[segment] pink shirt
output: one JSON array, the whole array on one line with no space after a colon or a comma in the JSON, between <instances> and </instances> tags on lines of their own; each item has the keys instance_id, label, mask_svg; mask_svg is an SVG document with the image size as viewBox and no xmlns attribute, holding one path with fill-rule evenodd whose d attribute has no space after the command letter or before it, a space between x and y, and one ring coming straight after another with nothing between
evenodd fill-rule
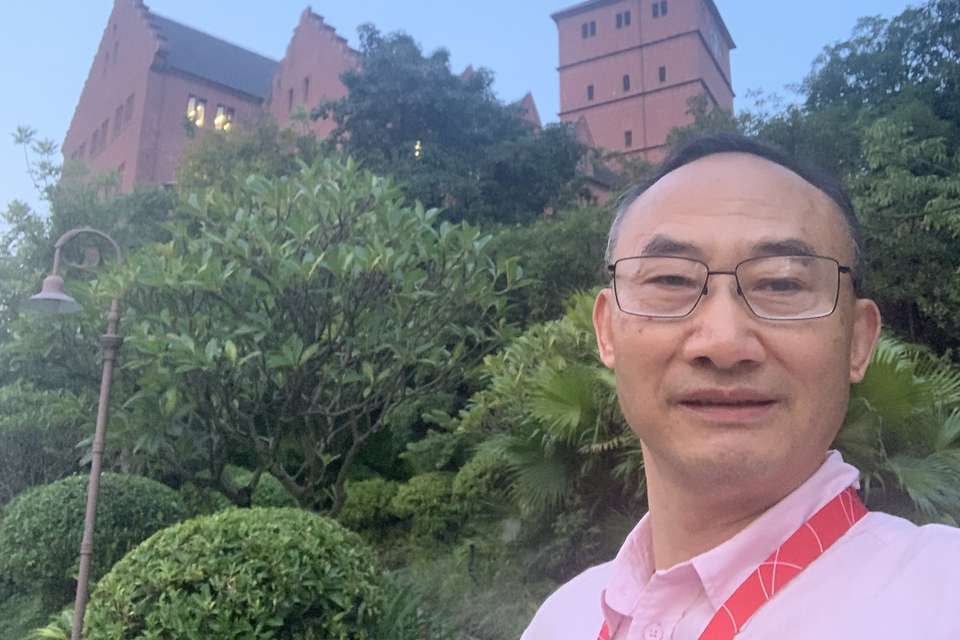
<instances>
[{"instance_id":1,"label":"pink shirt","mask_svg":"<svg viewBox=\"0 0 960 640\"><path fill-rule=\"evenodd\" d=\"M960 529L941 525L916 526L905 519L872 511L753 615L736 640L820 640L838 638L960 640ZM613 640L696 640L715 612L752 571L813 514L846 487L857 484L858 471L833 450L819 470L801 486L735 536L711 550L663 571L652 570L648 515L637 524L612 562L590 568L557 590L542 605L521 640L595 640L604 620L615 630Z\"/></svg>"}]
</instances>

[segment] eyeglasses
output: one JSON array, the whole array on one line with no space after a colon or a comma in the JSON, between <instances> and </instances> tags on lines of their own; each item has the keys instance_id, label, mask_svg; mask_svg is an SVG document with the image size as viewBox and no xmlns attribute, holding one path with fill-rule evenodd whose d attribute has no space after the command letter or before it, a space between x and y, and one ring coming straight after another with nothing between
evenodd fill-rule
<instances>
[{"instance_id":1,"label":"eyeglasses","mask_svg":"<svg viewBox=\"0 0 960 640\"><path fill-rule=\"evenodd\" d=\"M708 294L708 280L711 275L732 275L736 279L737 291L753 314L766 320L804 320L829 316L837 307L840 273L851 274L851 268L829 257L805 255L750 258L737 264L733 271L711 271L705 263L692 259L670 256L623 257L607 267L612 277L615 296L620 310L631 315L658 318L682 318L693 312L702 297Z\"/></svg>"}]
</instances>

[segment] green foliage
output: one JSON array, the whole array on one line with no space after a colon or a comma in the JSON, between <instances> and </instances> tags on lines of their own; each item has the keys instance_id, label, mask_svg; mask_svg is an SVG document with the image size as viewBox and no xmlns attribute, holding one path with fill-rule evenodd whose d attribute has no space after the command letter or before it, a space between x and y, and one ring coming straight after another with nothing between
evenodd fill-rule
<instances>
[{"instance_id":1,"label":"green foliage","mask_svg":"<svg viewBox=\"0 0 960 640\"><path fill-rule=\"evenodd\" d=\"M78 567L78 554L82 537L88 477L77 475L46 485L30 489L13 500L5 510L0 526L0 575L7 576L22 588L41 590L55 600L69 593ZM184 515L184 508L176 492L157 482L143 477L106 473L101 476L97 512L96 531L91 576L95 581L131 549L154 532L180 520Z\"/></svg>"},{"instance_id":2,"label":"green foliage","mask_svg":"<svg viewBox=\"0 0 960 640\"><path fill-rule=\"evenodd\" d=\"M472 515L488 512L500 512L509 499L511 473L507 460L497 455L495 451L481 450L457 471L452 486L452 498L465 513Z\"/></svg>"},{"instance_id":3,"label":"green foliage","mask_svg":"<svg viewBox=\"0 0 960 640\"><path fill-rule=\"evenodd\" d=\"M397 494L399 483L381 478L372 478L358 481L348 481L346 485L346 501L343 508L337 516L338 520L347 527L356 531L368 530L377 531L394 521L395 517L391 511L391 502Z\"/></svg>"},{"instance_id":4,"label":"green foliage","mask_svg":"<svg viewBox=\"0 0 960 640\"><path fill-rule=\"evenodd\" d=\"M47 621L50 614L49 606L41 594L19 590L6 595L0 587L0 638L15 640L25 639L32 630L42 625Z\"/></svg>"},{"instance_id":5,"label":"green foliage","mask_svg":"<svg viewBox=\"0 0 960 640\"><path fill-rule=\"evenodd\" d=\"M590 290L605 283L607 276L603 268L603 257L613 212L610 208L584 207L575 209L564 209L551 216L541 218L526 226L501 227L497 230L491 245L493 254L500 257L518 256L527 285L511 293L510 317L526 326L560 317L564 310L564 303L574 292Z\"/></svg>"},{"instance_id":6,"label":"green foliage","mask_svg":"<svg viewBox=\"0 0 960 640\"><path fill-rule=\"evenodd\" d=\"M148 637L194 639L219 638L345 640L375 638L371 630L384 611L384 586L372 553L356 535L331 520L299 509L232 509L214 515L192 519L159 532L126 556L98 583L86 615L87 640L116 640Z\"/></svg>"},{"instance_id":7,"label":"green foliage","mask_svg":"<svg viewBox=\"0 0 960 640\"><path fill-rule=\"evenodd\" d=\"M480 372L487 386L473 396L458 418L459 429L481 439L480 450L506 462L511 471L511 496L515 506L535 522L545 523L543 516L581 500L591 513L606 509L620 509L632 512L642 506L642 465L638 444L621 416L617 405L612 374L599 364L591 318L593 295L579 294L572 298L567 313L559 320L534 325L497 354L487 357Z\"/></svg>"},{"instance_id":8,"label":"green foliage","mask_svg":"<svg viewBox=\"0 0 960 640\"><path fill-rule=\"evenodd\" d=\"M140 451L160 461L186 481L205 473L237 504L244 505L249 486L236 493L223 478L223 468L233 451L245 451L259 472L270 471L303 506L340 510L344 485L358 456L373 435L388 427L396 409L455 387L464 372L497 343L505 326L501 313L518 274L511 260L494 261L486 252L487 237L468 225L437 224L437 211L405 206L397 187L348 163L325 160L275 180L253 175L232 192L215 189L189 199L179 221L169 226L174 240L133 256L125 273L129 311L126 369L136 375L137 391L126 403L124 420L139 427Z\"/></svg>"},{"instance_id":9,"label":"green foliage","mask_svg":"<svg viewBox=\"0 0 960 640\"><path fill-rule=\"evenodd\" d=\"M80 454L77 444L82 438L84 429L95 415L94 407L84 398L66 391L39 391L28 383L19 382L0 388L0 507L29 487L51 483L77 471Z\"/></svg>"},{"instance_id":10,"label":"green foliage","mask_svg":"<svg viewBox=\"0 0 960 640\"><path fill-rule=\"evenodd\" d=\"M415 537L438 539L449 538L454 532L462 517L460 507L451 500L454 474L447 472L431 472L415 476L399 487L390 504L391 511L400 519L410 519L412 532Z\"/></svg>"},{"instance_id":11,"label":"green foliage","mask_svg":"<svg viewBox=\"0 0 960 640\"><path fill-rule=\"evenodd\" d=\"M26 636L25 640L67 640L71 637L71 633L73 624L74 606L70 606L50 616L47 625L34 629Z\"/></svg>"},{"instance_id":12,"label":"green foliage","mask_svg":"<svg viewBox=\"0 0 960 640\"><path fill-rule=\"evenodd\" d=\"M901 514L916 521L960 522L960 370L933 356L923 348L885 337L880 342L864 380L852 388L851 401L847 419L836 443L846 459L860 469L868 506Z\"/></svg>"},{"instance_id":13,"label":"green foliage","mask_svg":"<svg viewBox=\"0 0 960 640\"><path fill-rule=\"evenodd\" d=\"M268 473L262 473L251 495L251 507L297 507L297 501L284 487L276 477ZM253 475L252 471L231 465L227 465L224 470L230 482L242 486L248 485L252 480Z\"/></svg>"},{"instance_id":14,"label":"green foliage","mask_svg":"<svg viewBox=\"0 0 960 640\"><path fill-rule=\"evenodd\" d=\"M424 600L410 587L392 579L388 581L387 594L382 613L371 636L377 640L452 640L455 636L438 621L438 617L429 611Z\"/></svg>"},{"instance_id":15,"label":"green foliage","mask_svg":"<svg viewBox=\"0 0 960 640\"><path fill-rule=\"evenodd\" d=\"M221 492L206 486L200 486L192 482L186 482L179 488L179 493L187 514L191 517L203 515L210 515L234 506L232 502Z\"/></svg>"},{"instance_id":16,"label":"green foliage","mask_svg":"<svg viewBox=\"0 0 960 640\"><path fill-rule=\"evenodd\" d=\"M448 51L441 49L425 56L412 37L399 33L383 35L370 24L359 27L361 60L357 68L341 76L348 93L338 101L325 103L315 110L314 117L333 118L337 125L329 140L378 173L393 176L402 183L408 196L432 207L450 207L453 219L488 220L508 222L535 217L547 206L557 206L576 195L575 168L584 151L567 125L553 125L537 133L522 117L519 105L504 106L492 93L493 75L485 69L469 70L460 75L451 72Z\"/></svg>"}]
</instances>

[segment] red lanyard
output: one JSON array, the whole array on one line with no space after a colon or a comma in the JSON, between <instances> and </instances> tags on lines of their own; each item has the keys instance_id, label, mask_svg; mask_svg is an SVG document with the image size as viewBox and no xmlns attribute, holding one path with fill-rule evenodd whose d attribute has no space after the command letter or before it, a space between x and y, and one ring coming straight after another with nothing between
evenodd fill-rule
<instances>
[{"instance_id":1,"label":"red lanyard","mask_svg":"<svg viewBox=\"0 0 960 640\"><path fill-rule=\"evenodd\" d=\"M756 611L843 535L866 514L867 510L852 487L844 490L818 511L783 543L779 548L757 567L716 612L701 635L699 640L732 640ZM597 640L610 640L611 634L608 625L604 622Z\"/></svg>"}]
</instances>

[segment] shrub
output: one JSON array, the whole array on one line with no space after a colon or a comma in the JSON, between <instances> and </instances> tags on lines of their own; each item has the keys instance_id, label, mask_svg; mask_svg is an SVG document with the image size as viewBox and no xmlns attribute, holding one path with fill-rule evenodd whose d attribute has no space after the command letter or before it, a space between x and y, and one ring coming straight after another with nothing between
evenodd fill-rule
<instances>
[{"instance_id":1,"label":"shrub","mask_svg":"<svg viewBox=\"0 0 960 640\"><path fill-rule=\"evenodd\" d=\"M382 478L371 479L347 482L346 490L347 498L344 506L338 515L339 522L354 530L378 529L390 523L394 518L391 508L391 502L397 493L399 484Z\"/></svg>"},{"instance_id":2,"label":"shrub","mask_svg":"<svg viewBox=\"0 0 960 640\"><path fill-rule=\"evenodd\" d=\"M229 499L217 490L197 485L191 482L186 482L181 487L179 492L187 513L191 517L213 514L233 506Z\"/></svg>"},{"instance_id":3,"label":"shrub","mask_svg":"<svg viewBox=\"0 0 960 640\"><path fill-rule=\"evenodd\" d=\"M415 476L400 486L391 503L391 509L399 518L411 519L413 535L441 539L449 536L461 519L460 508L452 501L452 492L453 474L446 472L431 472Z\"/></svg>"},{"instance_id":4,"label":"shrub","mask_svg":"<svg viewBox=\"0 0 960 640\"><path fill-rule=\"evenodd\" d=\"M460 505L465 512L473 514L495 509L509 503L509 480L510 468L507 460L498 455L493 451L482 449L457 472L452 485L452 495L455 502Z\"/></svg>"},{"instance_id":5,"label":"shrub","mask_svg":"<svg viewBox=\"0 0 960 640\"><path fill-rule=\"evenodd\" d=\"M268 472L264 472L260 477L259 481L251 497L251 507L295 507L299 506L295 498L286 490L278 479ZM230 481L237 485L245 485L249 483L252 474L250 470L228 464L225 471Z\"/></svg>"},{"instance_id":6,"label":"shrub","mask_svg":"<svg viewBox=\"0 0 960 640\"><path fill-rule=\"evenodd\" d=\"M371 551L357 536L334 521L299 509L283 508L230 509L214 515L192 519L157 533L118 563L97 585L86 616L87 640L122 640L136 638L175 638L182 640L217 638L340 640L373 638L369 630L382 612L383 594L382 578Z\"/></svg>"},{"instance_id":7,"label":"shrub","mask_svg":"<svg viewBox=\"0 0 960 640\"><path fill-rule=\"evenodd\" d=\"M78 567L78 553L82 537L88 477L76 475L48 485L32 488L14 499L6 509L0 528L0 575L6 575L18 585L38 589L57 598L69 593ZM101 476L91 577L95 581L131 549L156 531L176 522L184 517L185 510L177 493L164 485L144 477L106 473Z\"/></svg>"}]
</instances>

